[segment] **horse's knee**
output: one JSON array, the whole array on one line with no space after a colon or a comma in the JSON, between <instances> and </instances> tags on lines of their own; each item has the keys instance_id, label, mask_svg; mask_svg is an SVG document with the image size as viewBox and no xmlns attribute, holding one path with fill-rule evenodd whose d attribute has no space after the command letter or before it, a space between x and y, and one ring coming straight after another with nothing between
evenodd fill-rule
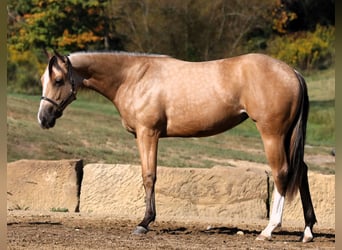
<instances>
[{"instance_id":1,"label":"horse's knee","mask_svg":"<svg viewBox=\"0 0 342 250\"><path fill-rule=\"evenodd\" d=\"M143 184L145 188L150 188L154 187L154 185L156 181L156 174L152 173L146 173L148 174L143 174L142 178L143 180Z\"/></svg>"}]
</instances>

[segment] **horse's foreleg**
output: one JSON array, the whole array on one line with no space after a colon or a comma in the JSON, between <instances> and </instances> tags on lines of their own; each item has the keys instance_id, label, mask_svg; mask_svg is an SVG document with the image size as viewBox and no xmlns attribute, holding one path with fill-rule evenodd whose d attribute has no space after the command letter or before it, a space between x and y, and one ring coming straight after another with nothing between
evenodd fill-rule
<instances>
[{"instance_id":1,"label":"horse's foreleg","mask_svg":"<svg viewBox=\"0 0 342 250\"><path fill-rule=\"evenodd\" d=\"M300 188L300 193L302 204L304 214L305 222L305 227L303 235L301 239L302 242L308 242L312 241L313 237L312 230L313 226L316 222L316 217L315 215L313 206L310 193L309 188L307 173L307 166L303 161L303 166L305 170L302 177L302 181L299 190Z\"/></svg>"},{"instance_id":2,"label":"horse's foreleg","mask_svg":"<svg viewBox=\"0 0 342 250\"><path fill-rule=\"evenodd\" d=\"M146 197L145 196L146 205L146 209L144 218L141 222L137 227L133 233L136 234L142 234L148 232L148 227L151 222L155 220L156 215L155 202L155 185L156 179L157 157L157 150L159 135L159 133L155 131L147 129L140 129L137 134L137 142L141 159L143 184L144 186Z\"/></svg>"}]
</instances>

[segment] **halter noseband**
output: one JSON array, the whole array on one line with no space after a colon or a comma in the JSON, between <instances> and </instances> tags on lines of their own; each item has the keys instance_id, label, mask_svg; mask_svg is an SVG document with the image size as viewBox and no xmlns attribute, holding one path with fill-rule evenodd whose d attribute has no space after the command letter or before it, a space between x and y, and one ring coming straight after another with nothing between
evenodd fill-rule
<instances>
[{"instance_id":1,"label":"halter noseband","mask_svg":"<svg viewBox=\"0 0 342 250\"><path fill-rule=\"evenodd\" d=\"M56 101L44 96L41 96L41 100L44 100L49 102L55 106L57 108L56 111L61 114L68 104L69 104L73 101L76 100L76 93L75 82L72 76L72 66L70 61L68 57L65 58L67 58L68 68L69 79L71 83L71 89L69 94L67 98L58 103Z\"/></svg>"}]
</instances>

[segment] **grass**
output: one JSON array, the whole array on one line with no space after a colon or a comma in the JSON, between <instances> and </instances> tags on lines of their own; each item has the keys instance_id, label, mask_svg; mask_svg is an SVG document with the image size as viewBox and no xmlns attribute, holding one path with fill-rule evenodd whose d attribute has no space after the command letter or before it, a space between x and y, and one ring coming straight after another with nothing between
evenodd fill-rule
<instances>
[{"instance_id":1,"label":"grass","mask_svg":"<svg viewBox=\"0 0 342 250\"><path fill-rule=\"evenodd\" d=\"M327 70L319 71L309 74L303 74L305 78L308 85L308 91L310 99L316 101L332 100L335 99L335 69L332 68Z\"/></svg>"},{"instance_id":2,"label":"grass","mask_svg":"<svg viewBox=\"0 0 342 250\"><path fill-rule=\"evenodd\" d=\"M135 140L133 136L125 131L121 124L120 117L114 106L108 101L99 95L92 92L85 91L80 93L78 99L67 108L62 118L57 120L55 128L48 130L44 130L39 127L36 117L39 105L39 96L33 96L14 94L9 94L7 100L8 148L8 162L22 159L42 159L51 160L81 158L87 163L110 163L141 164ZM210 167L216 165L227 165L227 159L235 159L266 163L261 140L258 132L252 120L248 120L235 128L217 136L202 138L169 138L161 139L159 144L158 159L158 165L178 167ZM335 143L335 127L334 90L326 94L325 89L334 89L334 71L323 72L324 78L320 78L318 74L307 77L309 92L311 103L311 107L308 125L307 143L309 146L305 152L310 155L323 154L329 154ZM310 164L314 170L328 172L335 166L317 165Z\"/></svg>"},{"instance_id":3,"label":"grass","mask_svg":"<svg viewBox=\"0 0 342 250\"><path fill-rule=\"evenodd\" d=\"M335 144L335 69L328 69L330 70L320 71L305 77L307 82L310 101L310 110L308 123L307 136L307 143L315 145L325 145L330 146Z\"/></svg>"},{"instance_id":4,"label":"grass","mask_svg":"<svg viewBox=\"0 0 342 250\"><path fill-rule=\"evenodd\" d=\"M66 208L58 208L60 207L57 208L53 207L52 209L51 207L51 212L60 212L65 213L70 211Z\"/></svg>"},{"instance_id":5,"label":"grass","mask_svg":"<svg viewBox=\"0 0 342 250\"><path fill-rule=\"evenodd\" d=\"M18 210L25 211L29 210L29 207L22 206L18 204L16 204L13 208L9 209L10 211L13 210Z\"/></svg>"}]
</instances>

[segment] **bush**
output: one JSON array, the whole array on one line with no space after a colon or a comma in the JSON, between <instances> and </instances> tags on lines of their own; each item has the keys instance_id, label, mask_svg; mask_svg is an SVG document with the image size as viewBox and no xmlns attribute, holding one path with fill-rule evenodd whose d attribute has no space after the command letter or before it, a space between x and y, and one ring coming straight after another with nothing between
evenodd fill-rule
<instances>
[{"instance_id":1,"label":"bush","mask_svg":"<svg viewBox=\"0 0 342 250\"><path fill-rule=\"evenodd\" d=\"M8 77L8 81L7 85L8 91L13 92L20 93L33 94L37 94L41 92L40 76L43 71L46 64L42 64L38 61L37 57L33 52L29 51L19 51L15 50L12 46L8 46L7 73Z\"/></svg>"},{"instance_id":2,"label":"bush","mask_svg":"<svg viewBox=\"0 0 342 250\"><path fill-rule=\"evenodd\" d=\"M317 25L317 26L314 32L298 32L281 36L278 36L270 40L267 45L267 52L274 57L286 62L291 65L299 68L303 70L325 69L331 66L334 62L335 48L334 50L335 28L331 26L327 27Z\"/></svg>"}]
</instances>

